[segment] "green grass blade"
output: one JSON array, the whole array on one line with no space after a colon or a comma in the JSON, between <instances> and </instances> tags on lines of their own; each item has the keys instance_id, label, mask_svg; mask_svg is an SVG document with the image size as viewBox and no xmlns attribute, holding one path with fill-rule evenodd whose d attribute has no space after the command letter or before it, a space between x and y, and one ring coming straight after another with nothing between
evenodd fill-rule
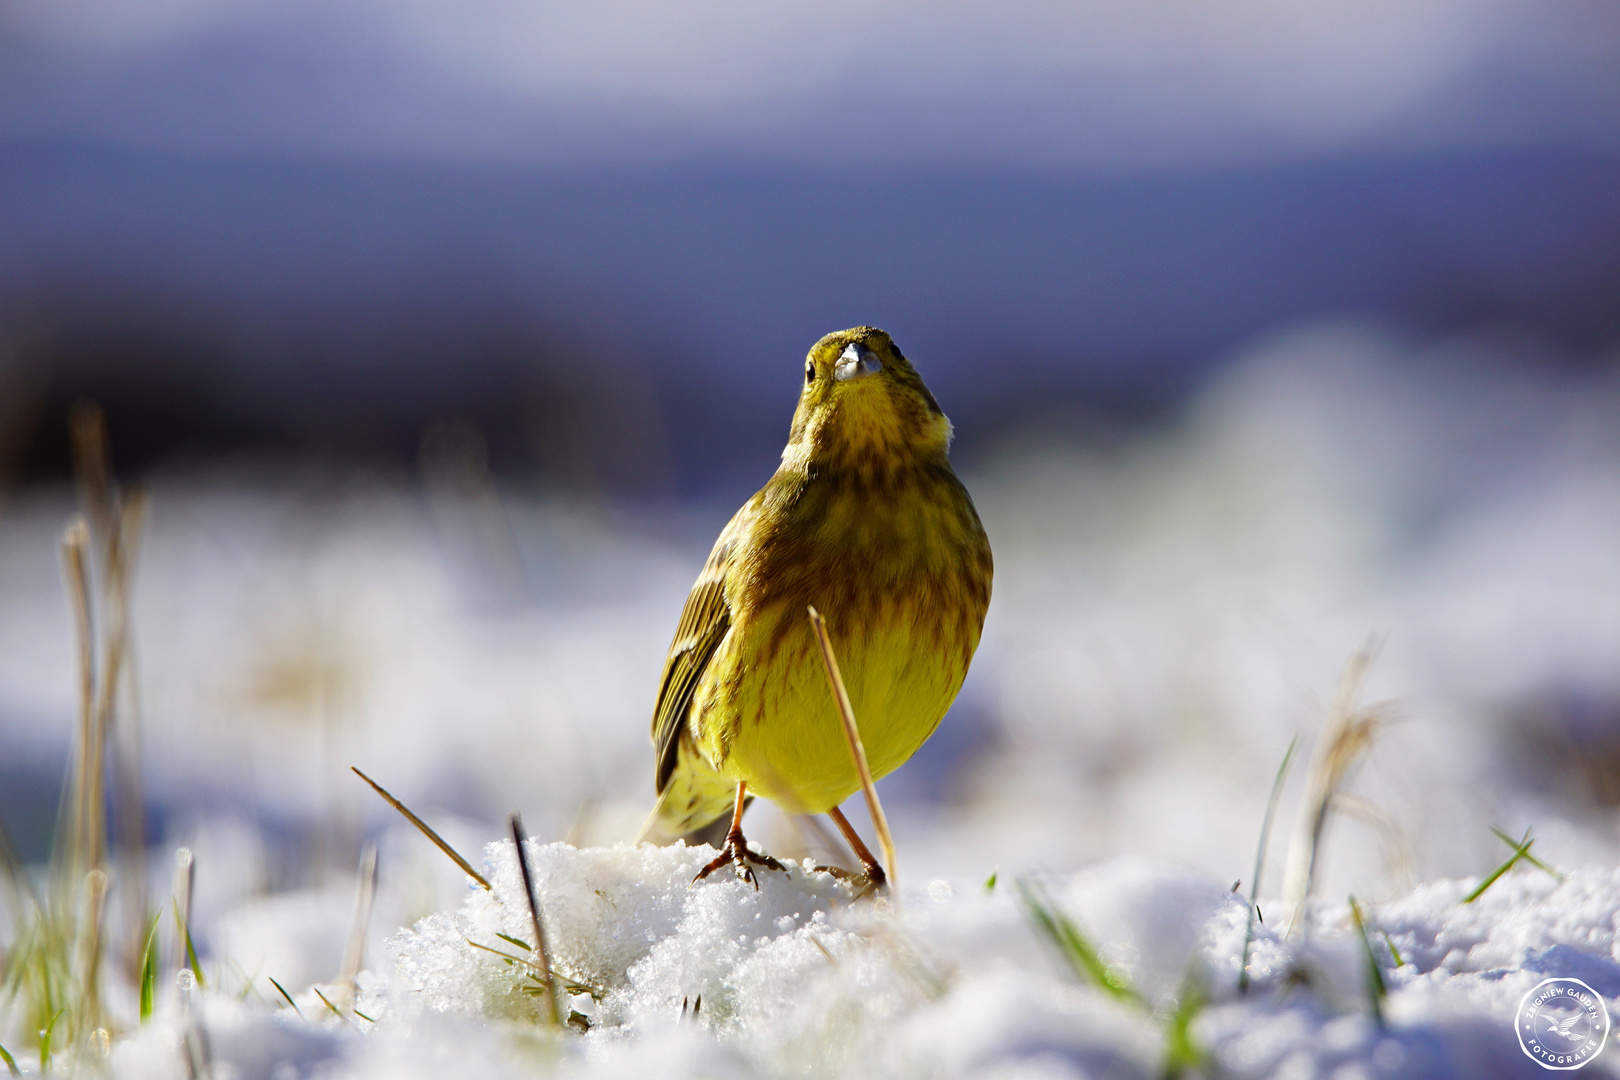
<instances>
[{"instance_id":1,"label":"green grass blade","mask_svg":"<svg viewBox=\"0 0 1620 1080\"><path fill-rule=\"evenodd\" d=\"M57 1023L66 1010L58 1009L44 1028L39 1033L39 1056L42 1075L49 1073L52 1054L52 1036Z\"/></svg>"},{"instance_id":2,"label":"green grass blade","mask_svg":"<svg viewBox=\"0 0 1620 1080\"><path fill-rule=\"evenodd\" d=\"M1387 988L1364 923L1360 909L1354 897L1350 896L1348 901L1353 922L1363 945L1368 975L1368 989L1370 1006L1374 1017L1380 1027L1384 1026L1383 999L1387 993Z\"/></svg>"},{"instance_id":3,"label":"green grass blade","mask_svg":"<svg viewBox=\"0 0 1620 1080\"><path fill-rule=\"evenodd\" d=\"M1206 1004L1203 995L1190 985L1184 986L1182 995L1166 1026L1166 1061L1164 1073L1165 1080L1174 1080L1201 1068L1206 1063L1207 1055L1192 1037L1191 1025Z\"/></svg>"},{"instance_id":4,"label":"green grass blade","mask_svg":"<svg viewBox=\"0 0 1620 1080\"><path fill-rule=\"evenodd\" d=\"M272 977L268 979L275 988L300 1017L302 1016L301 1011L292 997L279 982Z\"/></svg>"},{"instance_id":5,"label":"green grass blade","mask_svg":"<svg viewBox=\"0 0 1620 1080\"><path fill-rule=\"evenodd\" d=\"M1565 875L1529 853L1527 848L1523 857L1525 861L1547 873L1562 883L1565 879ZM1511 848L1517 848L1524 841L1516 840L1499 828L1493 825L1490 829L1494 834ZM1526 831L1525 841L1530 838L1529 830Z\"/></svg>"},{"instance_id":6,"label":"green grass blade","mask_svg":"<svg viewBox=\"0 0 1620 1080\"><path fill-rule=\"evenodd\" d=\"M1275 775L1262 823L1248 900L1247 924L1240 958L1239 991L1245 993L1249 985L1248 960L1258 909L1257 898L1271 831L1281 794L1298 742L1297 733L1291 740Z\"/></svg>"},{"instance_id":7,"label":"green grass blade","mask_svg":"<svg viewBox=\"0 0 1620 1080\"><path fill-rule=\"evenodd\" d=\"M526 951L533 952L532 946L526 942L515 937L502 933L497 933L496 936Z\"/></svg>"},{"instance_id":8,"label":"green grass blade","mask_svg":"<svg viewBox=\"0 0 1620 1080\"><path fill-rule=\"evenodd\" d=\"M1026 878L1019 877L1016 881L1019 894L1031 919L1056 946L1079 978L1092 983L1122 1001L1142 1001L1132 987L1118 973L1110 972L1095 949L1071 920L1056 907L1040 886Z\"/></svg>"},{"instance_id":9,"label":"green grass blade","mask_svg":"<svg viewBox=\"0 0 1620 1080\"><path fill-rule=\"evenodd\" d=\"M139 1020L143 1024L148 1021L154 1011L157 968L157 955L156 938L161 919L161 913L153 919L146 941L141 964L139 999Z\"/></svg>"},{"instance_id":10,"label":"green grass blade","mask_svg":"<svg viewBox=\"0 0 1620 1080\"><path fill-rule=\"evenodd\" d=\"M464 939L472 947L501 957L509 963L521 964L537 972L541 969L537 965L528 959L513 955L498 949L478 943L469 939Z\"/></svg>"},{"instance_id":11,"label":"green grass blade","mask_svg":"<svg viewBox=\"0 0 1620 1080\"><path fill-rule=\"evenodd\" d=\"M1524 840L1515 846L1514 853L1461 902L1465 904L1474 902L1502 876L1527 855L1534 841L1527 832Z\"/></svg>"},{"instance_id":12,"label":"green grass blade","mask_svg":"<svg viewBox=\"0 0 1620 1080\"><path fill-rule=\"evenodd\" d=\"M4 1061L12 1077L20 1077L22 1074L12 1055L7 1051L3 1045L0 1045L0 1060Z\"/></svg>"},{"instance_id":13,"label":"green grass blade","mask_svg":"<svg viewBox=\"0 0 1620 1080\"><path fill-rule=\"evenodd\" d=\"M316 987L310 987L316 995L328 1008L335 1015L341 1019L343 1016L342 1012Z\"/></svg>"}]
</instances>

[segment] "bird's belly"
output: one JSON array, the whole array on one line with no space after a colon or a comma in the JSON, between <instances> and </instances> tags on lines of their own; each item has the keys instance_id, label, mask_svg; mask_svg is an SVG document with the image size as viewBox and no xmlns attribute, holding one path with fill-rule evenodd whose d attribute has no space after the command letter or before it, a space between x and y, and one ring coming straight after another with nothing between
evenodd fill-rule
<instances>
[{"instance_id":1,"label":"bird's belly","mask_svg":"<svg viewBox=\"0 0 1620 1080\"><path fill-rule=\"evenodd\" d=\"M735 628L716 666L717 679L706 682L695 732L704 755L729 779L747 781L752 790L797 813L821 813L839 804L858 789L859 781L807 613L782 607ZM958 618L914 595L913 602L875 600L851 608L842 627L837 610L825 610L869 765L875 777L882 777L906 761L934 731L959 689L978 636L979 615ZM736 665L743 655L757 659L745 668Z\"/></svg>"}]
</instances>

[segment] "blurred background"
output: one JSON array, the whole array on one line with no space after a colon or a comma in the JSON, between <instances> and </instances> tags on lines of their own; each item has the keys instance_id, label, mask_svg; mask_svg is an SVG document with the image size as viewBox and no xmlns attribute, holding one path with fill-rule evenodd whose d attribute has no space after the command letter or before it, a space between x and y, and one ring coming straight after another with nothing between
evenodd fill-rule
<instances>
[{"instance_id":1,"label":"blurred background","mask_svg":"<svg viewBox=\"0 0 1620 1080\"><path fill-rule=\"evenodd\" d=\"M347 767L363 767L472 854L519 808L537 835L601 844L632 836L653 795L646 727L668 636L712 537L775 466L809 344L828 331L867 322L891 330L957 425L956 455L997 551L996 597L979 658L953 714L915 762L883 783L912 873L965 877L1139 852L1188 860L1225 879L1247 875L1268 786L1291 736L1308 750L1348 661L1368 640L1379 647L1364 694L1393 703L1333 840L1332 888L1379 896L1426 877L1485 872L1506 853L1488 827L1535 828L1551 860L1614 862L1620 834L1620 11L1610 4L1469 0L1049 5L514 3L17 0L0 8L0 817L26 859L44 859L76 721L75 644L55 548L76 498L68 417L78 401L100 404L119 483L150 496L131 573L131 661L117 716L125 788L138 776L143 835L160 852L191 844L212 948L242 954L320 920L273 913L275 895L327 896L340 946L359 846L398 824ZM453 900L458 875L411 834L387 833L382 872L394 924ZM762 806L756 836L795 854L808 841Z\"/></svg>"}]
</instances>

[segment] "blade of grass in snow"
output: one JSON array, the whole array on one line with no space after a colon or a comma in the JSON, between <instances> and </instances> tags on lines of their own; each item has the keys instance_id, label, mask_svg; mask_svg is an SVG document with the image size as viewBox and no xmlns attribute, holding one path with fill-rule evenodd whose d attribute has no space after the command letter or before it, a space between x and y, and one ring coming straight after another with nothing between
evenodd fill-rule
<instances>
[{"instance_id":1,"label":"blade of grass in snow","mask_svg":"<svg viewBox=\"0 0 1620 1080\"><path fill-rule=\"evenodd\" d=\"M191 903L195 880L195 861L190 848L180 847L176 852L176 872L173 901L178 946L181 953L177 966L191 970L199 987L207 987L201 970L189 930Z\"/></svg>"},{"instance_id":2,"label":"blade of grass in snow","mask_svg":"<svg viewBox=\"0 0 1620 1080\"><path fill-rule=\"evenodd\" d=\"M560 1028L562 1024L549 958L546 939L525 846L525 839L520 817L514 812L510 820L516 853L537 947L534 952L538 959L547 1003L547 1014L552 1027Z\"/></svg>"},{"instance_id":3,"label":"blade of grass in snow","mask_svg":"<svg viewBox=\"0 0 1620 1080\"><path fill-rule=\"evenodd\" d=\"M21 1071L12 1055L7 1051L3 1045L0 1045L0 1061L4 1061L11 1076L18 1077L22 1075Z\"/></svg>"},{"instance_id":4,"label":"blade of grass in snow","mask_svg":"<svg viewBox=\"0 0 1620 1080\"><path fill-rule=\"evenodd\" d=\"M1068 916L1058 909L1040 885L1027 878L1019 877L1016 881L1019 894L1032 921L1055 945L1078 977L1099 987L1120 1000L1141 1002L1141 998L1120 974L1110 970L1102 961L1097 951Z\"/></svg>"},{"instance_id":5,"label":"blade of grass in snow","mask_svg":"<svg viewBox=\"0 0 1620 1080\"><path fill-rule=\"evenodd\" d=\"M1163 1075L1166 1080L1174 1080L1202 1067L1208 1056L1192 1037L1191 1025L1206 1004L1204 995L1197 990L1190 979L1184 984L1181 996L1166 1025L1166 1061Z\"/></svg>"},{"instance_id":6,"label":"blade of grass in snow","mask_svg":"<svg viewBox=\"0 0 1620 1080\"><path fill-rule=\"evenodd\" d=\"M1264 863L1269 843L1269 838L1279 800L1298 741L1297 735L1291 739L1275 775L1262 823L1248 900L1248 915L1241 955L1238 987L1240 992L1246 992L1249 984L1248 961L1258 908L1257 900Z\"/></svg>"},{"instance_id":7,"label":"blade of grass in snow","mask_svg":"<svg viewBox=\"0 0 1620 1080\"><path fill-rule=\"evenodd\" d=\"M1354 656L1345 671L1312 756L1299 818L1291 841L1285 870L1284 901L1290 913L1286 931L1290 936L1304 932L1304 906L1313 891L1320 864L1326 827L1340 792L1371 745L1375 735L1386 719L1389 707L1386 703L1364 707L1359 704L1362 685L1376 653L1376 641L1369 642Z\"/></svg>"},{"instance_id":8,"label":"blade of grass in snow","mask_svg":"<svg viewBox=\"0 0 1620 1080\"><path fill-rule=\"evenodd\" d=\"M474 948L503 958L509 966L519 964L533 972L532 976L540 985L535 992L543 992L544 987L538 965L526 958L520 957L466 938L467 944ZM605 990L557 977L554 971L553 977L568 994L587 994L595 1000L599 1000L605 996ZM500 938L520 945L527 951L531 951L526 944L503 934L496 934ZM531 992L525 987L524 993Z\"/></svg>"},{"instance_id":9,"label":"blade of grass in snow","mask_svg":"<svg viewBox=\"0 0 1620 1080\"><path fill-rule=\"evenodd\" d=\"M1565 875L1542 861L1530 853L1527 847L1523 855L1525 861L1547 873L1560 882L1565 881ZM1508 834L1499 828L1493 825L1490 830L1500 839L1511 848L1517 848L1522 841L1515 840ZM1530 835L1528 828L1524 839L1529 839Z\"/></svg>"},{"instance_id":10,"label":"blade of grass in snow","mask_svg":"<svg viewBox=\"0 0 1620 1080\"><path fill-rule=\"evenodd\" d=\"M352 771L374 789L378 794L417 828L446 855L454 861L463 872L486 890L492 890L491 884L480 874L435 831L410 810L405 805L356 767L351 766Z\"/></svg>"},{"instance_id":11,"label":"blade of grass in snow","mask_svg":"<svg viewBox=\"0 0 1620 1080\"><path fill-rule=\"evenodd\" d=\"M292 997L280 983L272 977L267 977L271 983L275 988L300 1017L301 1011Z\"/></svg>"},{"instance_id":12,"label":"blade of grass in snow","mask_svg":"<svg viewBox=\"0 0 1620 1080\"><path fill-rule=\"evenodd\" d=\"M491 953L504 959L510 964L521 964L543 976L539 965L526 958L517 956L496 948L479 943L469 938L465 939L468 945L479 950ZM515 940L497 933L497 936L509 941Z\"/></svg>"},{"instance_id":13,"label":"blade of grass in snow","mask_svg":"<svg viewBox=\"0 0 1620 1080\"><path fill-rule=\"evenodd\" d=\"M119 532L117 559L108 576L107 593L120 608L118 648L126 702L109 737L110 773L114 794L112 801L116 838L119 845L118 883L123 901L126 940L132 949L138 942L148 916L147 838L141 744L141 699L134 627L129 615L129 595L140 545L148 499L144 491L136 489L120 500L117 519Z\"/></svg>"},{"instance_id":14,"label":"blade of grass in snow","mask_svg":"<svg viewBox=\"0 0 1620 1080\"><path fill-rule=\"evenodd\" d=\"M369 928L376 888L378 868L376 846L368 843L362 853L359 866L356 898L351 930L346 944L338 981L350 1003L358 992L357 979L363 959L365 941Z\"/></svg>"},{"instance_id":15,"label":"blade of grass in snow","mask_svg":"<svg viewBox=\"0 0 1620 1080\"><path fill-rule=\"evenodd\" d=\"M1387 987L1367 932L1359 906L1352 894L1348 901L1353 923L1362 942L1368 976L1368 991L1370 1008L1377 1023L1381 1027L1385 1025L1383 1006L1383 1000L1387 993Z\"/></svg>"},{"instance_id":16,"label":"blade of grass in snow","mask_svg":"<svg viewBox=\"0 0 1620 1080\"><path fill-rule=\"evenodd\" d=\"M178 933L181 939L181 947L183 951L183 955L181 967L191 971L199 987L206 988L206 984L189 930L189 920L179 919L177 910Z\"/></svg>"},{"instance_id":17,"label":"blade of grass in snow","mask_svg":"<svg viewBox=\"0 0 1620 1080\"><path fill-rule=\"evenodd\" d=\"M320 991L318 987L310 987L315 994L326 1006L335 1015L342 1019L344 1014Z\"/></svg>"},{"instance_id":18,"label":"blade of grass in snow","mask_svg":"<svg viewBox=\"0 0 1620 1080\"><path fill-rule=\"evenodd\" d=\"M161 919L161 910L158 915L152 919L150 930L146 936L146 942L141 963L139 995L139 1019L141 1023L146 1023L154 1011L156 978L158 965L157 952L157 934Z\"/></svg>"},{"instance_id":19,"label":"blade of grass in snow","mask_svg":"<svg viewBox=\"0 0 1620 1080\"><path fill-rule=\"evenodd\" d=\"M62 833L63 817L58 818L57 850L59 857L52 860L64 880L76 880L95 863L96 844L91 838L96 817L90 788L95 779L89 769L90 747L94 739L93 729L96 674L87 567L88 528L82 517L77 517L66 528L58 545L78 649L79 703L78 731L73 764L72 798L66 833Z\"/></svg>"},{"instance_id":20,"label":"blade of grass in snow","mask_svg":"<svg viewBox=\"0 0 1620 1080\"><path fill-rule=\"evenodd\" d=\"M86 513L106 512L98 539L110 545L99 576L92 574L92 532L83 515L73 518L61 537L59 551L77 657L77 719L68 776L60 798L44 890L36 889L6 843L0 845L0 867L10 885L12 939L0 976L0 994L17 1007L23 1028L37 1037L43 1072L62 1047L93 1050L108 1039L103 1020L101 981L106 940L103 931L112 881L106 869L108 824L105 786L110 732L128 634L125 616L128 561L116 530L129 528L131 540L139 524L117 500L98 499ZM132 950L142 944L146 918L141 912L129 935ZM140 878L134 861L122 860L125 889ZM99 604L91 593L92 580L104 586ZM140 902L130 899L123 910L139 912ZM98 672L97 626L101 629Z\"/></svg>"},{"instance_id":21,"label":"blade of grass in snow","mask_svg":"<svg viewBox=\"0 0 1620 1080\"><path fill-rule=\"evenodd\" d=\"M102 946L102 926L110 880L106 872L95 868L86 877L86 909L84 923L80 926L79 941L80 951L79 1000L81 1007L78 1027L69 1030L76 1042L102 1026L103 1012L100 990L100 977Z\"/></svg>"},{"instance_id":22,"label":"blade of grass in snow","mask_svg":"<svg viewBox=\"0 0 1620 1080\"><path fill-rule=\"evenodd\" d=\"M1482 882L1479 886L1463 899L1462 903L1466 904L1474 902L1502 876L1520 861L1526 857L1534 841L1527 829L1524 839L1516 844L1513 854Z\"/></svg>"},{"instance_id":23,"label":"blade of grass in snow","mask_svg":"<svg viewBox=\"0 0 1620 1080\"><path fill-rule=\"evenodd\" d=\"M519 963L539 969L528 960L515 956L493 947L481 944L467 937L466 941L469 946L501 957L506 960L508 964Z\"/></svg>"},{"instance_id":24,"label":"blade of grass in snow","mask_svg":"<svg viewBox=\"0 0 1620 1080\"><path fill-rule=\"evenodd\" d=\"M58 817L70 825L76 857L54 867L70 881L87 869L103 867L114 823L120 843L118 866L129 948L142 945L147 918L145 815L140 772L139 703L129 611L129 594L148 502L143 490L121 491L114 473L105 415L96 402L79 402L69 411L69 431L74 477L82 513L69 528L76 552L63 551L76 630L80 633L80 732L86 752L74 765L73 810ZM99 987L88 985L83 999L93 1019L99 1010ZM126 715L120 717L120 700L127 702ZM103 793L110 780L112 799ZM96 923L97 951L101 929ZM100 587L92 597L91 582Z\"/></svg>"},{"instance_id":25,"label":"blade of grass in snow","mask_svg":"<svg viewBox=\"0 0 1620 1080\"><path fill-rule=\"evenodd\" d=\"M52 1043L55 1027L66 1010L60 1008L39 1033L39 1056L41 1072L48 1073L52 1056Z\"/></svg>"}]
</instances>

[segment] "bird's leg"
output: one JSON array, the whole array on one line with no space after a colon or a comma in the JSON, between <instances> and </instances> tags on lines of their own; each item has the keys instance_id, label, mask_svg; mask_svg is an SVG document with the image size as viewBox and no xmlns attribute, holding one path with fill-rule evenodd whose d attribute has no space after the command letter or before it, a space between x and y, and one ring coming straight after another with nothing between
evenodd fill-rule
<instances>
[{"instance_id":1,"label":"bird's leg","mask_svg":"<svg viewBox=\"0 0 1620 1080\"><path fill-rule=\"evenodd\" d=\"M875 888L885 886L888 877L880 864L863 842L856 831L838 807L833 807L828 813L856 855L863 868L867 881Z\"/></svg>"},{"instance_id":2,"label":"bird's leg","mask_svg":"<svg viewBox=\"0 0 1620 1080\"><path fill-rule=\"evenodd\" d=\"M720 855L706 866L694 879L694 883L705 878L714 871L728 864L733 865L740 877L759 888L751 864L754 863L787 873L784 865L769 855L753 852L748 846L741 828L741 822L746 806L746 781L739 781L737 785L734 811L730 827Z\"/></svg>"}]
</instances>

